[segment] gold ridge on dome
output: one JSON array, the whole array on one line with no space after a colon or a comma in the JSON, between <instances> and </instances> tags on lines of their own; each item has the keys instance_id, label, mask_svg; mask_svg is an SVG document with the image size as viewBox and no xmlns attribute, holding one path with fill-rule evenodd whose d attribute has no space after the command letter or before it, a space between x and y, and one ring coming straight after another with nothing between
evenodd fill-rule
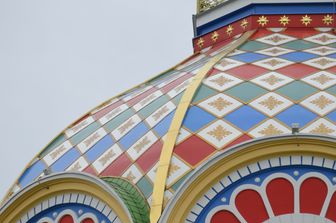
<instances>
[{"instance_id":1,"label":"gold ridge on dome","mask_svg":"<svg viewBox=\"0 0 336 223\"><path fill-rule=\"evenodd\" d=\"M198 0L198 13L200 13L206 11L219 5L220 4L225 2L229 0Z\"/></svg>"}]
</instances>

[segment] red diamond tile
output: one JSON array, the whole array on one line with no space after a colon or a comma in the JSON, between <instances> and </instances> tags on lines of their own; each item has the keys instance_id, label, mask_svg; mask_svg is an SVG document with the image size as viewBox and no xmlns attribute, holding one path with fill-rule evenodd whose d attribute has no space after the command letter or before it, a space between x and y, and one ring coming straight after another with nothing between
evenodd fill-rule
<instances>
[{"instance_id":1,"label":"red diamond tile","mask_svg":"<svg viewBox=\"0 0 336 223\"><path fill-rule=\"evenodd\" d=\"M231 74L243 79L247 79L247 80L255 78L255 77L265 73L270 71L266 69L255 65L250 64L246 64L226 71L226 73Z\"/></svg>"},{"instance_id":2,"label":"red diamond tile","mask_svg":"<svg viewBox=\"0 0 336 223\"><path fill-rule=\"evenodd\" d=\"M244 142L252 139L251 137L245 134L243 135L226 146L225 146L224 150L227 148L229 148L233 146Z\"/></svg>"},{"instance_id":3,"label":"red diamond tile","mask_svg":"<svg viewBox=\"0 0 336 223\"><path fill-rule=\"evenodd\" d=\"M139 102L146 97L151 94L155 92L157 89L153 87L153 88L150 89L139 95L134 98L133 98L127 102L128 107L129 106L132 106Z\"/></svg>"},{"instance_id":4,"label":"red diamond tile","mask_svg":"<svg viewBox=\"0 0 336 223\"><path fill-rule=\"evenodd\" d=\"M124 103L125 102L119 101L116 102L111 105L110 105L107 107L97 112L94 116L95 120L99 119L111 111Z\"/></svg>"},{"instance_id":5,"label":"red diamond tile","mask_svg":"<svg viewBox=\"0 0 336 223\"><path fill-rule=\"evenodd\" d=\"M141 156L139 158L136 162L141 169L145 172L147 172L159 161L161 152L163 145L162 141L160 140L159 140L154 144Z\"/></svg>"},{"instance_id":6,"label":"red diamond tile","mask_svg":"<svg viewBox=\"0 0 336 223\"><path fill-rule=\"evenodd\" d=\"M218 70L214 68L209 72L208 77L215 75L219 73L221 73L223 72Z\"/></svg>"},{"instance_id":7,"label":"red diamond tile","mask_svg":"<svg viewBox=\"0 0 336 223\"><path fill-rule=\"evenodd\" d=\"M196 136L191 136L191 137L174 148L174 153L191 165L194 166L201 162L203 160L216 151L216 149L211 146L201 139Z\"/></svg>"},{"instance_id":8,"label":"red diamond tile","mask_svg":"<svg viewBox=\"0 0 336 223\"><path fill-rule=\"evenodd\" d=\"M209 55L214 52L220 49L231 42L232 42L232 39L227 39L223 41L222 41L219 43L214 45L207 53Z\"/></svg>"},{"instance_id":9,"label":"red diamond tile","mask_svg":"<svg viewBox=\"0 0 336 223\"><path fill-rule=\"evenodd\" d=\"M307 37L315 35L320 33L320 32L310 28L302 28L298 29L288 29L280 33L283 34L295 37L299 39L303 39Z\"/></svg>"},{"instance_id":10,"label":"red diamond tile","mask_svg":"<svg viewBox=\"0 0 336 223\"><path fill-rule=\"evenodd\" d=\"M277 70L275 71L277 72L287 76L291 77L295 79L299 79L304 78L304 77L319 71L317 69L307 65L301 64L293 64Z\"/></svg>"},{"instance_id":11,"label":"red diamond tile","mask_svg":"<svg viewBox=\"0 0 336 223\"><path fill-rule=\"evenodd\" d=\"M101 174L103 176L119 176L123 174L123 173L132 163L131 161L125 153L119 157L104 170Z\"/></svg>"},{"instance_id":12,"label":"red diamond tile","mask_svg":"<svg viewBox=\"0 0 336 223\"><path fill-rule=\"evenodd\" d=\"M257 30L259 31L255 33L250 39L251 40L256 40L256 39L264 37L269 35L274 34L273 32L265 29L259 29L261 30Z\"/></svg>"},{"instance_id":13,"label":"red diamond tile","mask_svg":"<svg viewBox=\"0 0 336 223\"><path fill-rule=\"evenodd\" d=\"M330 72L336 74L336 66L333 67L329 69L328 68L328 72Z\"/></svg>"},{"instance_id":14,"label":"red diamond tile","mask_svg":"<svg viewBox=\"0 0 336 223\"><path fill-rule=\"evenodd\" d=\"M83 172L96 176L98 175L94 168L91 166L89 166L83 170Z\"/></svg>"},{"instance_id":15,"label":"red diamond tile","mask_svg":"<svg viewBox=\"0 0 336 223\"><path fill-rule=\"evenodd\" d=\"M161 91L164 93L166 93L173 89L175 87L182 83L189 78L193 76L193 74L189 73L185 75L176 80L171 83L170 83L162 88Z\"/></svg>"}]
</instances>

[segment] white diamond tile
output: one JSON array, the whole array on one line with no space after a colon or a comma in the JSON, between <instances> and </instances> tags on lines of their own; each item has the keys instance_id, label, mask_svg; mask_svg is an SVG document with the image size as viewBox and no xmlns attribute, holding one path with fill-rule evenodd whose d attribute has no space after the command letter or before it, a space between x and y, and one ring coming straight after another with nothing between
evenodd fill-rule
<instances>
[{"instance_id":1,"label":"white diamond tile","mask_svg":"<svg viewBox=\"0 0 336 223\"><path fill-rule=\"evenodd\" d=\"M283 125L276 121L272 119L270 119L255 128L251 131L250 130L249 134L256 138L263 137L273 136L276 135L289 134L291 131Z\"/></svg>"},{"instance_id":2,"label":"white diamond tile","mask_svg":"<svg viewBox=\"0 0 336 223\"><path fill-rule=\"evenodd\" d=\"M219 149L223 148L224 146L228 144L243 134L238 130L232 126L222 120L217 120L207 127L202 130L198 133L197 134L209 143Z\"/></svg>"},{"instance_id":3,"label":"white diamond tile","mask_svg":"<svg viewBox=\"0 0 336 223\"><path fill-rule=\"evenodd\" d=\"M273 58L269 58L259 61L252 63L254 64L263 67L270 70L276 70L289 65L293 64L295 62L293 62L283 59L275 57L271 57Z\"/></svg>"},{"instance_id":4,"label":"white diamond tile","mask_svg":"<svg viewBox=\"0 0 336 223\"><path fill-rule=\"evenodd\" d=\"M264 37L260 38L259 38L256 40L267 44L274 45L281 45L297 39L290 36L285 35L277 33L273 33L275 34L268 35Z\"/></svg>"},{"instance_id":5,"label":"white diamond tile","mask_svg":"<svg viewBox=\"0 0 336 223\"><path fill-rule=\"evenodd\" d=\"M301 80L309 84L322 90L326 89L336 84L336 75L326 71L321 71L319 72L304 78Z\"/></svg>"},{"instance_id":6,"label":"white diamond tile","mask_svg":"<svg viewBox=\"0 0 336 223\"><path fill-rule=\"evenodd\" d=\"M327 46L319 46L321 47L312 48L304 50L306 52L307 52L315 54L322 56L325 56L336 53L336 48L329 47Z\"/></svg>"},{"instance_id":7,"label":"white diamond tile","mask_svg":"<svg viewBox=\"0 0 336 223\"><path fill-rule=\"evenodd\" d=\"M227 58L225 58L223 59L216 65L215 64L215 68L221 71L225 71L236 67L245 64L239 61Z\"/></svg>"},{"instance_id":8,"label":"white diamond tile","mask_svg":"<svg viewBox=\"0 0 336 223\"><path fill-rule=\"evenodd\" d=\"M223 91L230 88L243 82L244 81L240 79L228 74L224 73L221 72L221 73L216 74L209 77L204 80L203 83L208 86L212 88L222 92Z\"/></svg>"},{"instance_id":9,"label":"white diamond tile","mask_svg":"<svg viewBox=\"0 0 336 223\"><path fill-rule=\"evenodd\" d=\"M313 134L318 135L331 135L335 136L336 134L336 125L330 122L325 119L322 118L312 123L301 131L303 133Z\"/></svg>"},{"instance_id":10,"label":"white diamond tile","mask_svg":"<svg viewBox=\"0 0 336 223\"><path fill-rule=\"evenodd\" d=\"M295 51L293 50L284 48L275 46L276 47L272 47L257 51L256 51L257 53L266 55L270 56L275 57L285 54Z\"/></svg>"},{"instance_id":11,"label":"white diamond tile","mask_svg":"<svg viewBox=\"0 0 336 223\"><path fill-rule=\"evenodd\" d=\"M336 66L336 59L327 57L318 57L320 58L316 58L303 62L303 63L314 67L320 69L326 69L330 68L334 66Z\"/></svg>"},{"instance_id":12,"label":"white diamond tile","mask_svg":"<svg viewBox=\"0 0 336 223\"><path fill-rule=\"evenodd\" d=\"M100 173L105 169L115 160L123 153L123 150L116 144L114 144L114 145L104 152L97 160L92 163L93 167L98 171L96 172Z\"/></svg>"},{"instance_id":13,"label":"white diamond tile","mask_svg":"<svg viewBox=\"0 0 336 223\"><path fill-rule=\"evenodd\" d=\"M322 45L326 45L331 44L336 42L336 36L328 33L322 33L309 37L305 38L306 41L308 41Z\"/></svg>"},{"instance_id":14,"label":"white diamond tile","mask_svg":"<svg viewBox=\"0 0 336 223\"><path fill-rule=\"evenodd\" d=\"M222 117L227 114L236 109L242 105L242 103L231 97L222 93L216 94L218 95L213 96L198 104L198 106L206 110L214 115L218 117Z\"/></svg>"},{"instance_id":15,"label":"white diamond tile","mask_svg":"<svg viewBox=\"0 0 336 223\"><path fill-rule=\"evenodd\" d=\"M319 92L309 97L300 103L312 111L318 114L323 116L336 109L336 97L326 92Z\"/></svg>"},{"instance_id":16,"label":"white diamond tile","mask_svg":"<svg viewBox=\"0 0 336 223\"><path fill-rule=\"evenodd\" d=\"M270 92L256 99L250 103L251 106L264 113L269 116L273 116L277 114L287 108L293 104L294 103L276 93L272 92Z\"/></svg>"},{"instance_id":17,"label":"white diamond tile","mask_svg":"<svg viewBox=\"0 0 336 223\"><path fill-rule=\"evenodd\" d=\"M268 73L263 75L256 78L250 81L256 84L269 90L274 90L287 84L295 80L293 80L293 79L284 75L280 74L276 72L270 72Z\"/></svg>"}]
</instances>

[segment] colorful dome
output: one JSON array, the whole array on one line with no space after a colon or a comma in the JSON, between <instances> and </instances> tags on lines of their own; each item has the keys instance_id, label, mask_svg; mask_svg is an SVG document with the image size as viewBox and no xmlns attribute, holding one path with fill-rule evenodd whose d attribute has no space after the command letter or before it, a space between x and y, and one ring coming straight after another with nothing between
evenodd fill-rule
<instances>
[{"instance_id":1,"label":"colorful dome","mask_svg":"<svg viewBox=\"0 0 336 223\"><path fill-rule=\"evenodd\" d=\"M69 127L52 141L29 165L12 188L9 197L47 174L80 171L100 178L117 177L124 179L137 187L151 206L163 204L163 208L189 176L212 158L242 143L257 139L292 134L292 126L299 127L299 133L303 134L336 136L336 36L334 26L334 17L327 9L323 12L302 13L304 7L310 8L301 3L301 7L288 5L280 7L293 7L288 15L278 14L279 9L274 6L274 12L250 14L241 18L231 17L232 21L215 29L213 23L196 27L199 34L194 40L195 54L173 68L134 88L111 99L88 113ZM290 180L274 180L262 186L273 188L285 186L290 192L285 196L292 196L285 201L290 203L293 198L293 187ZM226 210L216 213L211 222L217 222L224 216L232 222L242 222ZM263 214L268 215L264 208L265 197L261 198L259 194L253 194ZM236 202L248 205L244 200L245 194L237 193ZM268 199L276 204L279 196L270 192ZM260 219L249 220L245 218L246 222L261 222L269 219L260 215ZM164 189L164 198L161 202L158 194ZM293 208L292 202L287 208ZM284 211L279 207L278 212Z\"/></svg>"}]
</instances>

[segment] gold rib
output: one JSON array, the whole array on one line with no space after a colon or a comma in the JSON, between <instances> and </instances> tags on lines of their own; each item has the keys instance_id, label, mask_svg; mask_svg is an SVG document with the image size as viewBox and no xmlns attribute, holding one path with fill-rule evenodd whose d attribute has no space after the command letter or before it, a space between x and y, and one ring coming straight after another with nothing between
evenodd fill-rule
<instances>
[{"instance_id":1,"label":"gold rib","mask_svg":"<svg viewBox=\"0 0 336 223\"><path fill-rule=\"evenodd\" d=\"M236 42L236 43L229 47L225 51L214 57L210 61L204 65L193 79L191 83L186 90L178 106L165 140L160 157L159 164L156 175L154 185L151 208L150 213L150 223L157 223L162 213L164 196L165 188L170 164L176 140L181 126L186 113L194 96L202 81L215 64L219 62L222 58L248 40L248 38L256 31L248 31L241 36Z\"/></svg>"}]
</instances>

